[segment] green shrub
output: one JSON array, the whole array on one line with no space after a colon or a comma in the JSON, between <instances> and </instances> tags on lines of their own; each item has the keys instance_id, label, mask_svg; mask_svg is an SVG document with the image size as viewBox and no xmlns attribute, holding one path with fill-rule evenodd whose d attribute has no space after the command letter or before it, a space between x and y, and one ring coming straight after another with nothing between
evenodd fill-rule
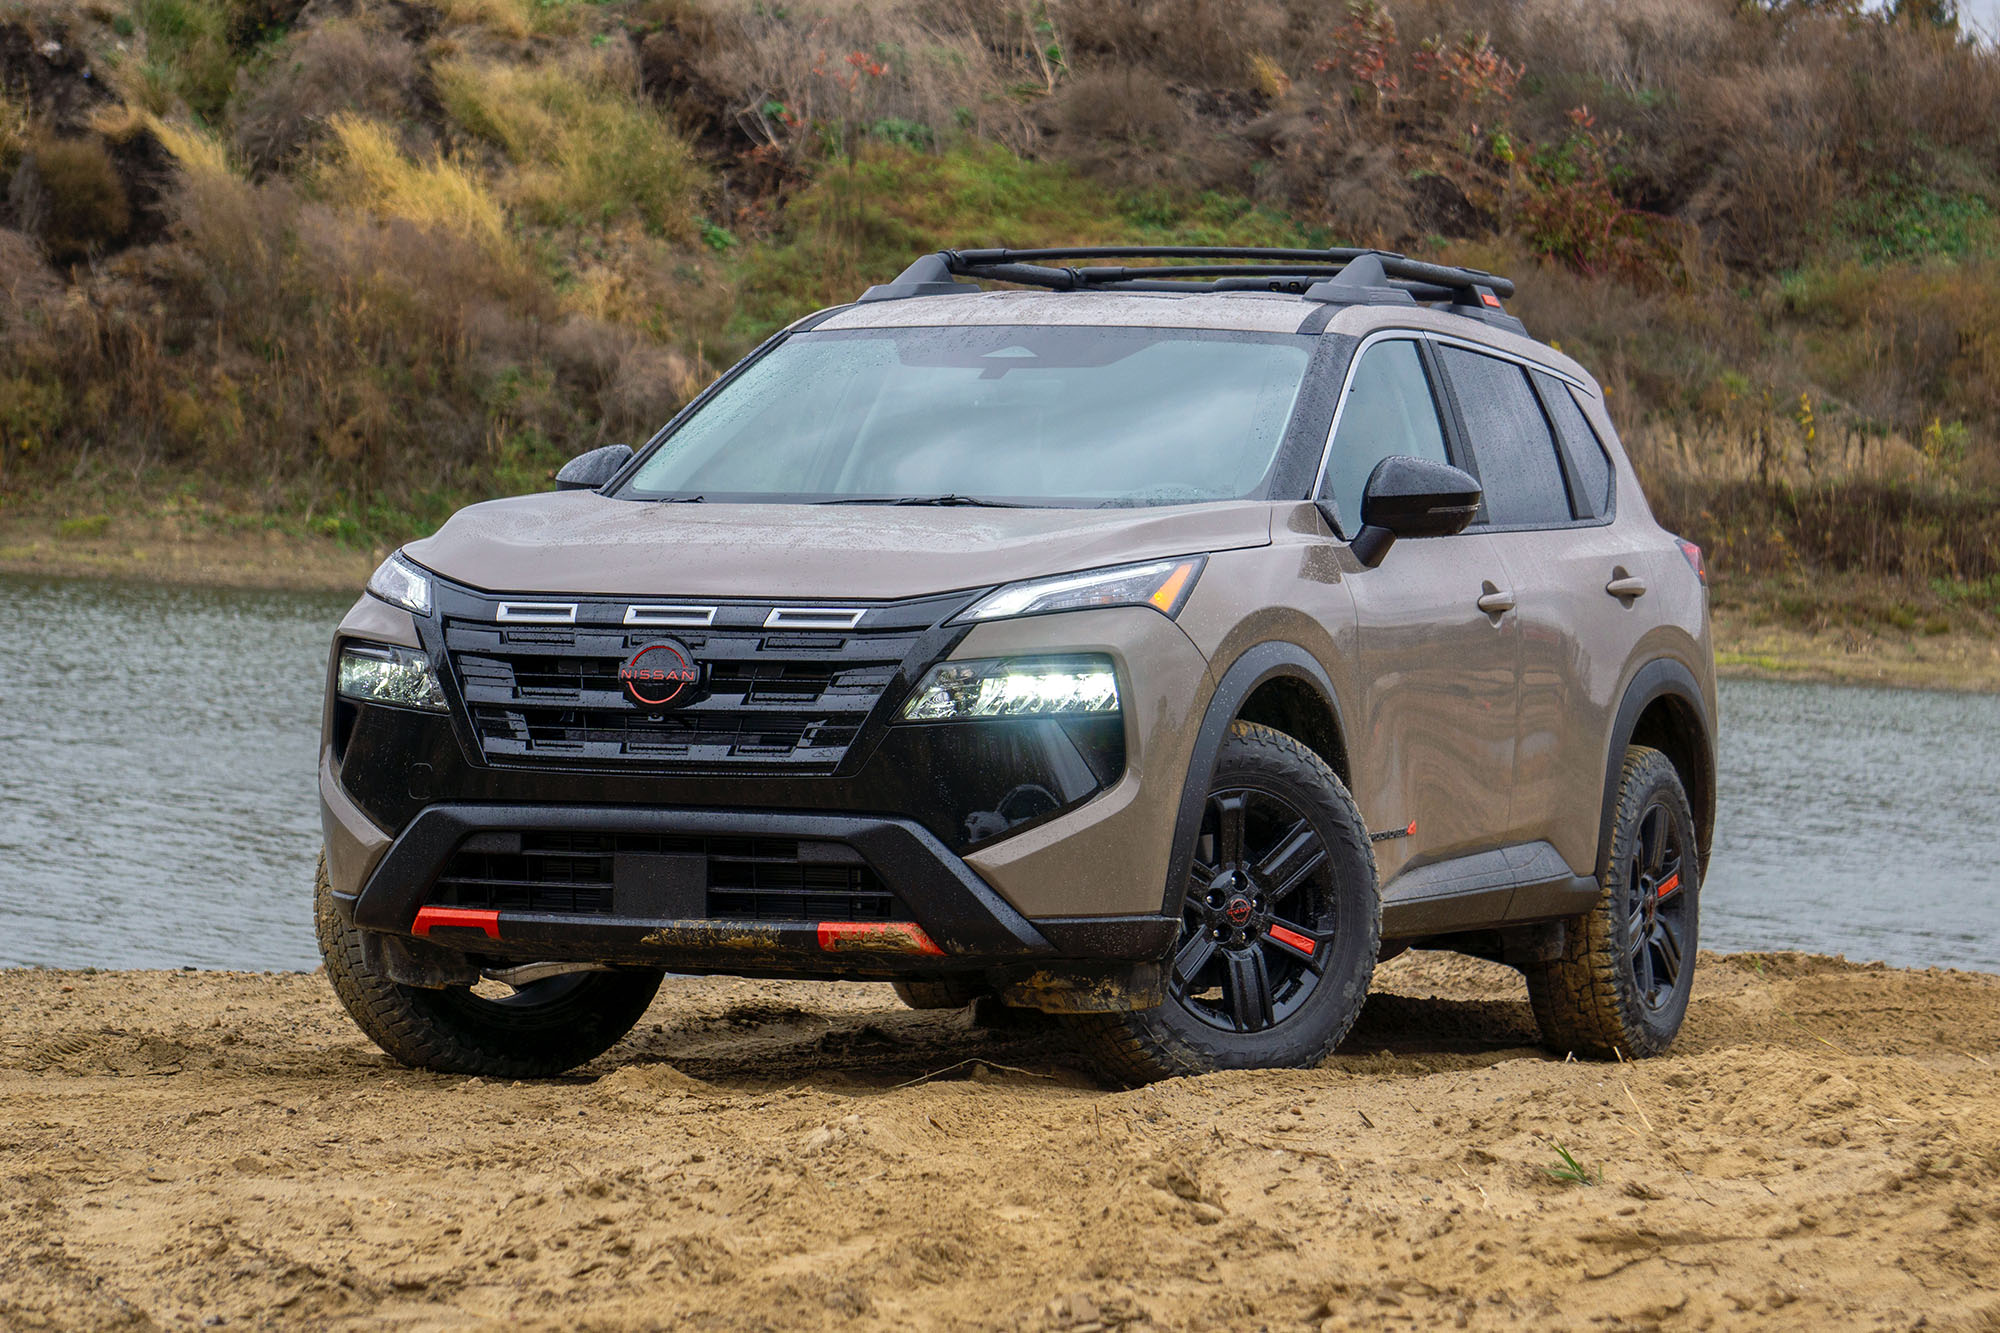
<instances>
[{"instance_id":1,"label":"green shrub","mask_svg":"<svg viewBox=\"0 0 2000 1333\"><path fill-rule=\"evenodd\" d=\"M1855 247L1864 261L1876 264L1993 253L2000 234L1991 205L1978 195L1910 184L1893 175L1882 188L1838 205L1834 220L1835 238Z\"/></svg>"},{"instance_id":2,"label":"green shrub","mask_svg":"<svg viewBox=\"0 0 2000 1333\"><path fill-rule=\"evenodd\" d=\"M239 61L230 43L232 21L229 7L220 0L135 0L133 13L146 38L149 63L160 78L198 116L211 121L218 118L229 97Z\"/></svg>"}]
</instances>

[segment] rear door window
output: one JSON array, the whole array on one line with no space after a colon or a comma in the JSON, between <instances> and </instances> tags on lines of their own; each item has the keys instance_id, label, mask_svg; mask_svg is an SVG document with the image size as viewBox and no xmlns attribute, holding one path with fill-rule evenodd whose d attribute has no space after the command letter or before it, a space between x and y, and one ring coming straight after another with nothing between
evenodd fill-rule
<instances>
[{"instance_id":1,"label":"rear door window","mask_svg":"<svg viewBox=\"0 0 2000 1333\"><path fill-rule=\"evenodd\" d=\"M1350 536L1359 531L1362 494L1373 468L1386 456L1403 455L1447 463L1447 451L1437 403L1417 342L1391 339L1367 347L1350 378L1332 442L1320 498L1334 500L1343 533Z\"/></svg>"},{"instance_id":2,"label":"rear door window","mask_svg":"<svg viewBox=\"0 0 2000 1333\"><path fill-rule=\"evenodd\" d=\"M1558 456L1554 435L1525 371L1519 364L1446 344L1438 349L1456 399L1485 496L1487 522L1496 527L1546 527L1567 525L1574 520L1568 486Z\"/></svg>"},{"instance_id":3,"label":"rear door window","mask_svg":"<svg viewBox=\"0 0 2000 1333\"><path fill-rule=\"evenodd\" d=\"M1596 519L1610 513L1611 466L1603 446L1568 385L1542 372L1534 372L1533 377L1548 410L1564 453L1571 485L1572 504L1578 519Z\"/></svg>"}]
</instances>

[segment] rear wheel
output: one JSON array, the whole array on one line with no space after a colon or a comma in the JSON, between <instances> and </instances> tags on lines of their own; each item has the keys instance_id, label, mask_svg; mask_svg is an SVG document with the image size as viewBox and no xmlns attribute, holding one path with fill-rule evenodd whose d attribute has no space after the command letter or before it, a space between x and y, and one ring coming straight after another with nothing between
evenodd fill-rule
<instances>
[{"instance_id":1,"label":"rear wheel","mask_svg":"<svg viewBox=\"0 0 2000 1333\"><path fill-rule=\"evenodd\" d=\"M550 976L511 988L499 984L428 989L403 985L368 968L359 931L343 920L333 905L322 854L315 883L315 918L319 945L334 991L351 1018L383 1050L406 1065L442 1072L518 1078L549 1077L588 1062L620 1041L642 1017L661 983L658 971L579 972Z\"/></svg>"},{"instance_id":2,"label":"rear wheel","mask_svg":"<svg viewBox=\"0 0 2000 1333\"><path fill-rule=\"evenodd\" d=\"M1379 946L1380 910L1372 852L1362 821L1344 784L1319 756L1291 737L1261 725L1237 722L1221 747L1192 856L1180 937L1168 968L1166 1001L1153 1009L1075 1016L1070 1020L1096 1064L1110 1077L1130 1083L1230 1068L1305 1067L1319 1063L1344 1037L1364 1003Z\"/></svg>"},{"instance_id":3,"label":"rear wheel","mask_svg":"<svg viewBox=\"0 0 2000 1333\"><path fill-rule=\"evenodd\" d=\"M1563 957L1525 969L1532 1005L1544 1039L1553 1050L1600 1058L1636 1058L1663 1053L1676 1038L1689 1004L1696 953L1701 866L1690 805L1676 769L1661 751L1634 746L1625 753L1610 853L1602 873L1600 899L1590 912L1568 923Z\"/></svg>"}]
</instances>

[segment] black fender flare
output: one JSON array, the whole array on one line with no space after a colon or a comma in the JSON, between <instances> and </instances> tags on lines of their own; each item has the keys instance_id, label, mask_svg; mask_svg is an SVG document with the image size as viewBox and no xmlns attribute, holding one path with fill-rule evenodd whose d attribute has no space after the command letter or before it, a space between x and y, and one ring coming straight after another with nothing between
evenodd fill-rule
<instances>
[{"instance_id":1,"label":"black fender flare","mask_svg":"<svg viewBox=\"0 0 2000 1333\"><path fill-rule=\"evenodd\" d=\"M1303 682L1316 692L1332 714L1337 735L1345 748L1347 732L1336 692L1324 667L1306 650L1289 642L1273 641L1256 645L1243 653L1223 675L1212 696L1197 733L1177 811L1162 910L1168 919L1179 920L1196 837L1222 741L1244 703L1259 687L1274 679L1289 678Z\"/></svg>"},{"instance_id":2,"label":"black fender flare","mask_svg":"<svg viewBox=\"0 0 2000 1333\"><path fill-rule=\"evenodd\" d=\"M1601 871L1611 843L1624 756L1644 711L1659 699L1670 697L1689 708L1698 721L1698 734L1696 738L1697 789L1688 793L1699 828L1713 830L1716 758L1712 738L1715 729L1701 690L1691 670L1673 658L1657 658L1635 672L1618 707L1609 736L1596 858L1591 871ZM1705 858L1709 848L1702 846Z\"/></svg>"}]
</instances>

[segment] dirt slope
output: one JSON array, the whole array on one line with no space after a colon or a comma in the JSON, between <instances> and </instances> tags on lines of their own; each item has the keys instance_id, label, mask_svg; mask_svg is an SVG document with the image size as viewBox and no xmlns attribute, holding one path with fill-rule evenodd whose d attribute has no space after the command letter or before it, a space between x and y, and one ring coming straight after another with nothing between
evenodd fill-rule
<instances>
[{"instance_id":1,"label":"dirt slope","mask_svg":"<svg viewBox=\"0 0 2000 1333\"><path fill-rule=\"evenodd\" d=\"M1416 955L1389 964L1354 1039L1319 1071L1217 1076L1107 1094L1073 1067L1058 1034L1038 1024L1003 1032L972 1030L963 1016L903 1012L885 987L672 981L635 1037L574 1081L508 1085L411 1073L387 1063L345 1023L319 976L0 972L0 1327L530 1328L1274 1328L1375 1326L1995 1328L2000 1317L2000 976L1885 970L1797 956L1706 958L1690 1027L1675 1056L1632 1067L1564 1063L1540 1053L1513 974L1467 961ZM1558 1142L1603 1180L1587 1187L1550 1179Z\"/></svg>"}]
</instances>

